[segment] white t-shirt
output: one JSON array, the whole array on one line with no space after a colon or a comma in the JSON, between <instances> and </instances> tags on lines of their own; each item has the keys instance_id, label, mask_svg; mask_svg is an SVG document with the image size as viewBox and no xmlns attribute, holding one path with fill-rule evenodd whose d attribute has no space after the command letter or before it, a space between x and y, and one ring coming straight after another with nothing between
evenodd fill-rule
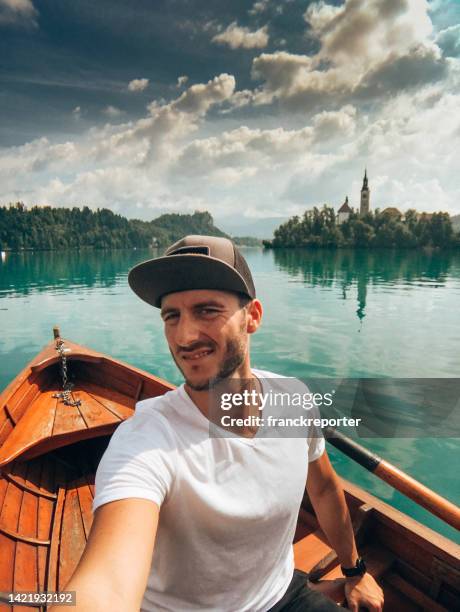
<instances>
[{"instance_id":1,"label":"white t-shirt","mask_svg":"<svg viewBox=\"0 0 460 612\"><path fill-rule=\"evenodd\" d=\"M325 446L323 437L302 438L262 437L245 438L236 436L218 438L209 436L209 423L182 386L164 395L138 402L133 416L121 424L115 432L97 470L93 510L107 502L132 497L149 499L162 506L151 569L141 609L146 612L161 611L265 612L283 597L292 578L294 566L292 545L300 503L304 492L309 462L321 457ZM263 391L282 391L289 379L270 372L252 369L262 384ZM316 416L314 408L304 412L308 417Z\"/></svg>"}]
</instances>

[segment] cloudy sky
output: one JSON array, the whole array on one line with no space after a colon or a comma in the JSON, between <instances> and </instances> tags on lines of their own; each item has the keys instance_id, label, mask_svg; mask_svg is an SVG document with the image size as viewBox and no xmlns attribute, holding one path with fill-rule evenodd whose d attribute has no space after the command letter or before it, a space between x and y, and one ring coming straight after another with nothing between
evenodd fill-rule
<instances>
[{"instance_id":1,"label":"cloudy sky","mask_svg":"<svg viewBox=\"0 0 460 612\"><path fill-rule=\"evenodd\" d=\"M21 200L28 204L106 206L127 216L151 219L163 212L210 211L218 221L233 217L276 217L300 213L314 205L328 203L338 208L348 194L352 205L357 205L365 166L369 172L372 207L398 206L402 210L415 206L418 210L460 212L460 4L459 0L385 0L307 1L139 0L129 3L116 0L45 0L0 0L0 204Z\"/></svg>"}]
</instances>

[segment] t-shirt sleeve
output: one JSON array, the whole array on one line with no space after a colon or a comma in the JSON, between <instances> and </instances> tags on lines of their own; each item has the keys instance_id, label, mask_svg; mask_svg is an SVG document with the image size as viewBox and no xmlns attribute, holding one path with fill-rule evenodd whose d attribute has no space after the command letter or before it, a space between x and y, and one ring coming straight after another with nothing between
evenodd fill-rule
<instances>
[{"instance_id":1,"label":"t-shirt sleeve","mask_svg":"<svg viewBox=\"0 0 460 612\"><path fill-rule=\"evenodd\" d=\"M268 383L275 391L289 394L291 400L288 404L289 414L287 414L286 406L282 403L276 408L278 411L277 416L282 416L285 411L287 416L297 417L303 416L309 419L321 419L320 410L316 405L309 400L307 405L303 405L299 406L299 403L294 402L294 398L299 397L307 398L311 396L311 392L307 385L301 379L293 377L287 377L260 370L256 370L258 377ZM295 437L306 437L308 448L308 462L316 461L323 453L325 449L325 439L321 427L313 424L307 427L299 426L295 431Z\"/></svg>"},{"instance_id":2,"label":"t-shirt sleeve","mask_svg":"<svg viewBox=\"0 0 460 612\"><path fill-rule=\"evenodd\" d=\"M175 471L174 467L175 457L174 443L167 427L160 418L156 418L152 415L136 415L119 425L112 438L99 464L95 479L95 496L93 502L93 510L106 503L127 498L141 498L150 500L161 506L172 486Z\"/></svg>"},{"instance_id":3,"label":"t-shirt sleeve","mask_svg":"<svg viewBox=\"0 0 460 612\"><path fill-rule=\"evenodd\" d=\"M308 461L311 462L321 457L325 449L325 441L324 436L320 433L315 433L314 436L308 439Z\"/></svg>"},{"instance_id":4,"label":"t-shirt sleeve","mask_svg":"<svg viewBox=\"0 0 460 612\"><path fill-rule=\"evenodd\" d=\"M316 460L321 457L325 449L325 439L321 427L313 424L309 429L309 434L307 439L308 447L308 461L311 462ZM308 412L308 418L321 419L321 415L318 406L312 405Z\"/></svg>"},{"instance_id":5,"label":"t-shirt sleeve","mask_svg":"<svg viewBox=\"0 0 460 612\"><path fill-rule=\"evenodd\" d=\"M308 462L311 462L316 460L321 457L325 449L325 439L321 427L313 423L307 427ZM311 392L308 386L300 379L294 378L296 379L291 379L291 388L293 393L298 393L302 394L304 398L309 398L308 404L301 409L299 407L298 411L303 413L303 415L309 419L314 420L321 419L320 409L318 407L315 403L311 401Z\"/></svg>"}]
</instances>

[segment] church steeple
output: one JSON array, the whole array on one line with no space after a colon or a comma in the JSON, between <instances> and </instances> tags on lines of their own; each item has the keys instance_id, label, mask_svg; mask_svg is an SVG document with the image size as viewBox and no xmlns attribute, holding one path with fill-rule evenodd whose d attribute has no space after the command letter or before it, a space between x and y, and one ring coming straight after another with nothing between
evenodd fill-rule
<instances>
[{"instance_id":1,"label":"church steeple","mask_svg":"<svg viewBox=\"0 0 460 612\"><path fill-rule=\"evenodd\" d=\"M366 167L363 181L363 185L361 190L360 209L360 216L366 215L369 211L370 205L370 191L368 185L367 169Z\"/></svg>"}]
</instances>

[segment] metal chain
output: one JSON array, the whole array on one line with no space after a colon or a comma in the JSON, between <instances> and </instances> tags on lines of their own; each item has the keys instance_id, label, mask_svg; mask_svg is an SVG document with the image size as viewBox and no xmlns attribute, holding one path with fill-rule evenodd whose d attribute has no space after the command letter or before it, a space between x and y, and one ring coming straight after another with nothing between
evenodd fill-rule
<instances>
[{"instance_id":1,"label":"metal chain","mask_svg":"<svg viewBox=\"0 0 460 612\"><path fill-rule=\"evenodd\" d=\"M63 391L53 394L54 399L55 398L61 399L66 406L81 406L81 400L74 399L72 392L73 384L68 380L67 367L67 361L65 353L64 343L62 339L58 337L56 344L56 349L60 356L60 361L62 381L62 385Z\"/></svg>"}]
</instances>

